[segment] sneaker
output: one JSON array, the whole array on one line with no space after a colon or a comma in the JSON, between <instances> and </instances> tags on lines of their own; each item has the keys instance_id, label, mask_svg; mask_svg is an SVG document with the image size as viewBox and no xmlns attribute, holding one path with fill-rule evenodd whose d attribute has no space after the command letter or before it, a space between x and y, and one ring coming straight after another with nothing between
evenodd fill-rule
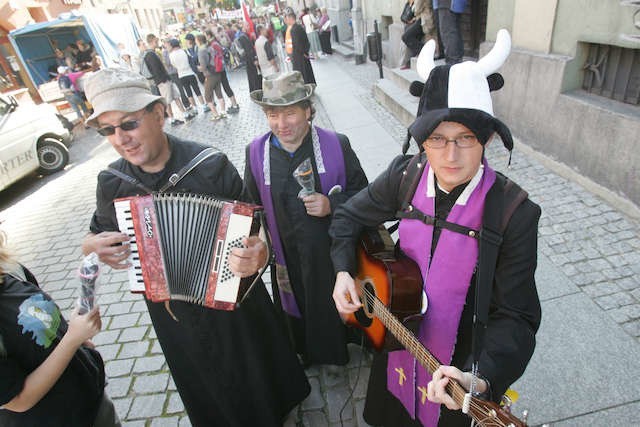
<instances>
[{"instance_id":1,"label":"sneaker","mask_svg":"<svg viewBox=\"0 0 640 427\"><path fill-rule=\"evenodd\" d=\"M230 114L234 114L239 112L239 106L235 105L237 106L232 106L227 109L227 113Z\"/></svg>"},{"instance_id":2,"label":"sneaker","mask_svg":"<svg viewBox=\"0 0 640 427\"><path fill-rule=\"evenodd\" d=\"M184 115L184 120L186 121L188 121L192 120L195 116L195 114L190 112L186 112Z\"/></svg>"},{"instance_id":3,"label":"sneaker","mask_svg":"<svg viewBox=\"0 0 640 427\"><path fill-rule=\"evenodd\" d=\"M227 113L225 112L220 112L219 115L220 118L227 118Z\"/></svg>"},{"instance_id":4,"label":"sneaker","mask_svg":"<svg viewBox=\"0 0 640 427\"><path fill-rule=\"evenodd\" d=\"M211 110L209 106L205 105L204 107L203 105L202 112L205 113L210 112Z\"/></svg>"},{"instance_id":5,"label":"sneaker","mask_svg":"<svg viewBox=\"0 0 640 427\"><path fill-rule=\"evenodd\" d=\"M171 122L171 126L175 127L176 126L184 124L185 122L181 120L177 119L173 119Z\"/></svg>"}]
</instances>

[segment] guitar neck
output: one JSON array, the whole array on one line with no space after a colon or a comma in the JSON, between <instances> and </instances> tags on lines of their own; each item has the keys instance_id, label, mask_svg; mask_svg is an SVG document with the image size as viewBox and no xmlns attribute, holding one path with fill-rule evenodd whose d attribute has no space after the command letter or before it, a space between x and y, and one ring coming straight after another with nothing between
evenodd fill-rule
<instances>
[{"instance_id":1,"label":"guitar neck","mask_svg":"<svg viewBox=\"0 0 640 427\"><path fill-rule=\"evenodd\" d=\"M420 364L423 367L431 374L436 371L441 364L424 346L413 333L398 320L381 301L372 296L367 296L373 298L373 314L380 319L387 329ZM466 392L456 381L450 381L446 387L447 391L458 404L462 405Z\"/></svg>"}]
</instances>

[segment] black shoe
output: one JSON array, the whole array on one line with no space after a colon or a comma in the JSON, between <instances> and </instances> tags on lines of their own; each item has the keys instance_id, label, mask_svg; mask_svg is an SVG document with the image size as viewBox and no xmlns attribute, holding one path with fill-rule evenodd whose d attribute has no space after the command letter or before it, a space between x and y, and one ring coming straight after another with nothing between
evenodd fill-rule
<instances>
[{"instance_id":1,"label":"black shoe","mask_svg":"<svg viewBox=\"0 0 640 427\"><path fill-rule=\"evenodd\" d=\"M185 121L189 121L193 119L195 116L195 114L191 113L185 113L184 116Z\"/></svg>"},{"instance_id":2,"label":"black shoe","mask_svg":"<svg viewBox=\"0 0 640 427\"><path fill-rule=\"evenodd\" d=\"M176 119L174 119L173 121L172 119L171 126L175 126L173 127L184 124L184 121Z\"/></svg>"}]
</instances>

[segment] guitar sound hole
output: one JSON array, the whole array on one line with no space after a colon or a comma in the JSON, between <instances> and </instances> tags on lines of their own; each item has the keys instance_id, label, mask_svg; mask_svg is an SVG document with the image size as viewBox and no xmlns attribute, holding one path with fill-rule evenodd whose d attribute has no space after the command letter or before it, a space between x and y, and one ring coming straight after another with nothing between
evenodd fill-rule
<instances>
[{"instance_id":1,"label":"guitar sound hole","mask_svg":"<svg viewBox=\"0 0 640 427\"><path fill-rule=\"evenodd\" d=\"M373 319L371 318L365 313L363 307L356 312L355 313L355 317L358 322L361 326L366 328L371 326Z\"/></svg>"},{"instance_id":2,"label":"guitar sound hole","mask_svg":"<svg viewBox=\"0 0 640 427\"><path fill-rule=\"evenodd\" d=\"M364 327L368 327L372 324L374 315L373 312L373 299L375 296L375 288L373 284L369 281L365 281L363 285L365 292L361 298L363 307L356 312L355 315L356 320Z\"/></svg>"}]
</instances>

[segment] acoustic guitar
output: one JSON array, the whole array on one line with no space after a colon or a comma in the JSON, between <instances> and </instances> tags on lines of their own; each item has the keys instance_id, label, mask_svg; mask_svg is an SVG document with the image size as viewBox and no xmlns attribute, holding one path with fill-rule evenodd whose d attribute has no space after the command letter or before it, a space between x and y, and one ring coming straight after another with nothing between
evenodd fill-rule
<instances>
[{"instance_id":1,"label":"acoustic guitar","mask_svg":"<svg viewBox=\"0 0 640 427\"><path fill-rule=\"evenodd\" d=\"M355 280L360 289L363 307L355 313L347 318L347 323L363 330L375 349L381 350L388 341L384 330L389 331L399 342L431 375L442 364L422 344L411 330L402 323L420 316L422 309L422 280L419 268L413 260L401 254L396 255L391 238L385 228L372 232L365 233L358 251L358 273ZM461 407L469 409L465 412L481 427L526 427L526 423L522 421L496 403L469 396L462 386L454 380L450 380L445 389Z\"/></svg>"}]
</instances>

